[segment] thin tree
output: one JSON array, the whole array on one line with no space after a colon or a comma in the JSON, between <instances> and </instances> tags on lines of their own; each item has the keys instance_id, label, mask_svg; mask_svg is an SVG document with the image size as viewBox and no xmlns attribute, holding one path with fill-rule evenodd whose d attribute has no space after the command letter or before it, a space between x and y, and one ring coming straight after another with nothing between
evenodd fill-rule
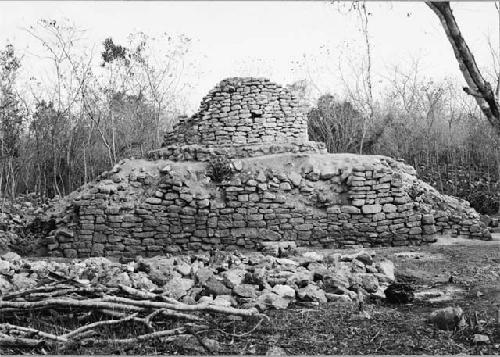
<instances>
[{"instance_id":1,"label":"thin tree","mask_svg":"<svg viewBox=\"0 0 500 357\"><path fill-rule=\"evenodd\" d=\"M367 101L367 116L363 117L362 135L359 148L359 153L362 154L366 137L367 129L368 124L372 123L374 115L374 108L373 97L372 82L371 45L369 37L368 24L368 16L370 15L367 11L365 0L357 8L359 17L361 21L361 28L365 44L366 56L366 70L364 74L364 79L363 83Z\"/></svg>"},{"instance_id":2,"label":"thin tree","mask_svg":"<svg viewBox=\"0 0 500 357\"><path fill-rule=\"evenodd\" d=\"M17 56L14 50L14 46L9 44L5 49L0 51L0 195L5 194L14 197L16 192L17 179L15 169L16 164L19 154L20 138L23 119L20 102L15 92L14 88L16 80L17 72L20 67L20 60Z\"/></svg>"}]
</instances>

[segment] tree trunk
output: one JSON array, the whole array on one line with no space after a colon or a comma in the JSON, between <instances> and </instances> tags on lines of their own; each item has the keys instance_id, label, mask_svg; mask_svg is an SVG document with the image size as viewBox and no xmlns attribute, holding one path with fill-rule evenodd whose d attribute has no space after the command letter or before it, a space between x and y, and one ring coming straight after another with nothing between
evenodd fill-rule
<instances>
[{"instance_id":1,"label":"tree trunk","mask_svg":"<svg viewBox=\"0 0 500 357\"><path fill-rule=\"evenodd\" d=\"M13 157L10 157L9 160L9 168L11 177L11 199L15 199L16 195L16 188L17 184L16 179L16 174L14 168L13 161L14 161Z\"/></svg>"},{"instance_id":2,"label":"tree trunk","mask_svg":"<svg viewBox=\"0 0 500 357\"><path fill-rule=\"evenodd\" d=\"M473 56L462 35L452 12L449 2L427 2L427 4L436 14L440 20L452 47L460 69L469 87L463 90L468 94L474 96L478 105L498 135L500 135L500 117L498 103L490 83L483 78L480 72Z\"/></svg>"},{"instance_id":3,"label":"tree trunk","mask_svg":"<svg viewBox=\"0 0 500 357\"><path fill-rule=\"evenodd\" d=\"M500 186L500 149L497 145L496 153L496 157L497 175L497 179L496 184L497 188ZM500 217L500 190L497 189L498 199L499 205L497 212L497 213Z\"/></svg>"},{"instance_id":4,"label":"tree trunk","mask_svg":"<svg viewBox=\"0 0 500 357\"><path fill-rule=\"evenodd\" d=\"M368 14L366 9L366 5L367 4L363 3L360 10L360 15L362 22L362 29L366 48L367 62L366 79L367 91L368 111L369 109L368 117L363 116L362 132L362 136L359 150L359 154L363 154L364 144L366 137L367 129L367 125L373 121L374 112L373 103L372 83L371 72L371 47L369 39L368 24Z\"/></svg>"},{"instance_id":5,"label":"tree trunk","mask_svg":"<svg viewBox=\"0 0 500 357\"><path fill-rule=\"evenodd\" d=\"M72 183L72 173L73 169L71 154L74 137L76 128L76 126L70 130L70 136L69 141L66 147L66 162L67 170L66 177L67 181L65 185L63 181L63 191L67 188L69 192L72 191L73 186Z\"/></svg>"}]
</instances>

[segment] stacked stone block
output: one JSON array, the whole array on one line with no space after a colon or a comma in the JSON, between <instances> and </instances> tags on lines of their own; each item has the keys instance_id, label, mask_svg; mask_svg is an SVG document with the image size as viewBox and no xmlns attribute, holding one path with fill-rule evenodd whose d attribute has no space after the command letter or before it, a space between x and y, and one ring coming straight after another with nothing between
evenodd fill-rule
<instances>
[{"instance_id":1,"label":"stacked stone block","mask_svg":"<svg viewBox=\"0 0 500 357\"><path fill-rule=\"evenodd\" d=\"M307 119L301 107L301 103L289 90L262 78L229 78L222 81L204 97L197 113L189 118L181 118L172 131L165 136L164 146L174 145L188 145L197 144L214 146L215 145L239 145L284 142L304 142L308 141L307 132Z\"/></svg>"},{"instance_id":2,"label":"stacked stone block","mask_svg":"<svg viewBox=\"0 0 500 357\"><path fill-rule=\"evenodd\" d=\"M197 190L191 187L188 179L167 164L158 177L151 176L147 179L134 173L121 183L116 177L105 179L89 191L75 198L67 214L72 215L73 229L68 230L68 225L56 232L49 245L52 256L83 257L101 255L120 256L153 255L186 251L204 251L212 249L256 249L265 241L294 241L299 246L342 248L358 246L369 247L419 245L434 240L434 233L440 228L433 214L423 214L418 203L413 202L402 188L401 174L388 167L369 167L363 165L347 170L322 171L315 168L303 169L299 171L241 170L231 180L216 184L201 180ZM461 235L475 225L464 220L465 224L452 222ZM135 187L134 196L130 195L130 187ZM203 176L201 171L194 176Z\"/></svg>"},{"instance_id":3,"label":"stacked stone block","mask_svg":"<svg viewBox=\"0 0 500 357\"><path fill-rule=\"evenodd\" d=\"M453 237L460 237L480 239L484 237L484 228L485 224L478 220L465 215L453 214L442 210L438 210L432 216L433 220L432 222L435 227L435 232L452 236Z\"/></svg>"}]
</instances>

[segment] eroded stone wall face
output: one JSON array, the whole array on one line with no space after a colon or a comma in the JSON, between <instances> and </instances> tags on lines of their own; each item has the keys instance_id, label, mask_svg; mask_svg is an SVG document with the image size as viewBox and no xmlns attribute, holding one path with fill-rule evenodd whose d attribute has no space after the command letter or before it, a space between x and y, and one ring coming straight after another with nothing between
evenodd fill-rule
<instances>
[{"instance_id":1,"label":"eroded stone wall face","mask_svg":"<svg viewBox=\"0 0 500 357\"><path fill-rule=\"evenodd\" d=\"M48 245L52 256L81 257L104 255L118 256L155 255L170 252L208 250L212 248L227 250L237 248L256 249L265 241L295 241L298 246L331 247L351 247L357 245L368 247L408 245L418 245L432 240L437 229L454 229L457 233L481 236L481 228L473 221L455 224L451 218L443 215L436 220L433 214L423 214L419 205L411 200L402 188L401 174L388 169L367 170L355 167L352 172L320 172L313 170L300 174L296 172L274 174L264 171L238 173L232 180L221 184L205 183L194 188L191 184L196 175L187 179L166 167L159 177L131 173L127 180L108 179L73 201L66 219L72 222L55 232ZM124 193L131 187L142 190L133 198Z\"/></svg>"},{"instance_id":2,"label":"eroded stone wall face","mask_svg":"<svg viewBox=\"0 0 500 357\"><path fill-rule=\"evenodd\" d=\"M215 156L225 156L234 159L238 159L262 156L265 155L289 153L327 153L325 144L321 142L310 142L297 143L293 142L287 143L278 143L231 146L219 146L185 145L181 146L175 145L167 146L161 149L150 151L147 159L152 160L190 161L198 161L207 162Z\"/></svg>"},{"instance_id":3,"label":"eroded stone wall face","mask_svg":"<svg viewBox=\"0 0 500 357\"><path fill-rule=\"evenodd\" d=\"M298 100L289 90L271 82L267 79L251 78L229 78L221 82L203 98L198 113L189 118L182 119L175 127L173 131L165 135L164 146L173 145L191 145L195 144L208 145L235 145L282 142L302 142L307 141L307 119Z\"/></svg>"}]
</instances>

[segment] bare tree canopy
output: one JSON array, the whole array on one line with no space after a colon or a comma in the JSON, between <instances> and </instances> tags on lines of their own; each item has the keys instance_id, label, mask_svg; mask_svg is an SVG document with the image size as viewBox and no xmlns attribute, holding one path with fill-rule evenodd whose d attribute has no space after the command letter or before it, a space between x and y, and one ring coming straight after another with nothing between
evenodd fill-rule
<instances>
[{"instance_id":1,"label":"bare tree canopy","mask_svg":"<svg viewBox=\"0 0 500 357\"><path fill-rule=\"evenodd\" d=\"M464 39L456 21L451 8L449 2L427 2L427 4L438 16L444 28L449 41L451 44L456 58L459 63L459 67L469 87L463 88L467 94L474 96L480 108L497 133L500 135L500 119L498 98L496 98L493 90L491 84L484 79L480 72L473 55Z\"/></svg>"}]
</instances>

